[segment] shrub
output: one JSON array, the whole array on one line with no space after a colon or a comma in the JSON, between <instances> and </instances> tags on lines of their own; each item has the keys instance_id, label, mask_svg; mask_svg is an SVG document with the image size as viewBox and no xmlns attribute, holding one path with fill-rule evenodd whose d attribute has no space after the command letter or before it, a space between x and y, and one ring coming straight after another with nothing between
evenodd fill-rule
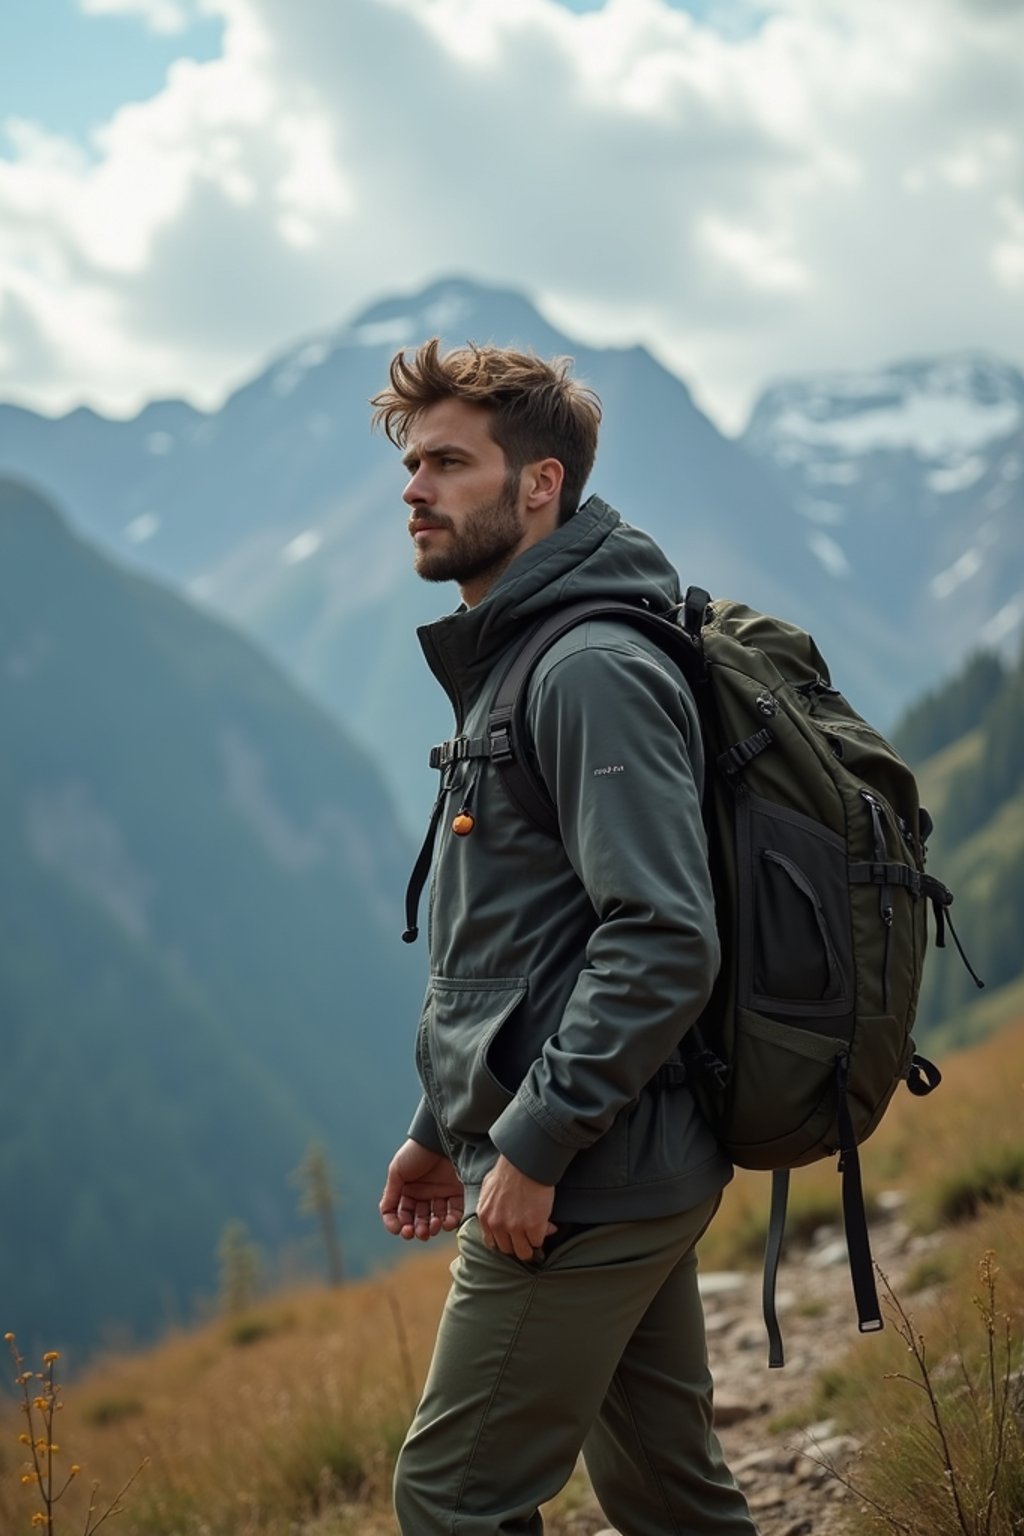
<instances>
[{"instance_id":1,"label":"shrub","mask_svg":"<svg viewBox=\"0 0 1024 1536\"><path fill-rule=\"evenodd\" d=\"M1024 1526L1024 1437L1015 1409L1017 1345L1010 1316L997 1305L998 1267L990 1250L978 1264L979 1291L972 1298L982 1334L966 1345L958 1335L949 1354L933 1356L924 1336L885 1276L881 1275L886 1307L896 1334L910 1360L909 1369L888 1372L885 1379L903 1400L880 1403L876 1391L872 1423L880 1426L859 1463L849 1472L818 1456L832 1475L855 1495L861 1508L851 1517L853 1531L887 1531L899 1536L1017 1536ZM917 1408L905 1399L908 1386L916 1394Z\"/></svg>"}]
</instances>

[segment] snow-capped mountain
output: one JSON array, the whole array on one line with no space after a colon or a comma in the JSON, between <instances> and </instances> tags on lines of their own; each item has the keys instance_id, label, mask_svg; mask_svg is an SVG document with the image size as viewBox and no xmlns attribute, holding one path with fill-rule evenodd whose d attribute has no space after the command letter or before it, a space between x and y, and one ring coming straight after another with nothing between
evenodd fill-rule
<instances>
[{"instance_id":1,"label":"snow-capped mountain","mask_svg":"<svg viewBox=\"0 0 1024 1536\"><path fill-rule=\"evenodd\" d=\"M871 606L899 607L914 628L930 637L940 657L968 646L1016 646L1024 623L1024 376L1014 368L982 355L969 354L932 361L911 362L869 374L828 375L779 383L761 397L742 440L750 451L784 475L807 529L805 537L824 568L839 582L870 587Z\"/></svg>"},{"instance_id":2,"label":"snow-capped mountain","mask_svg":"<svg viewBox=\"0 0 1024 1536\"><path fill-rule=\"evenodd\" d=\"M885 727L925 686L940 680L978 642L1011 642L1020 623L1024 574L1020 467L1024 459L1024 379L983 357L903 366L870 376L843 376L781 384L764 395L742 440L728 440L694 404L687 387L641 348L587 348L554 329L522 295L453 278L370 306L334 331L302 339L209 415L176 401L154 403L132 421L109 421L85 409L56 420L0 404L0 471L34 483L107 551L162 578L257 637L377 755L411 823L432 793L423 748L449 733L448 706L424 672L413 629L455 604L456 593L421 583L412 573L398 458L390 444L369 432L369 397L384 385L394 350L439 333L448 344L492 341L575 357L577 374L597 389L605 408L600 453L590 486L656 537L689 582L783 615L811 630L853 705Z\"/></svg>"},{"instance_id":3,"label":"snow-capped mountain","mask_svg":"<svg viewBox=\"0 0 1024 1536\"><path fill-rule=\"evenodd\" d=\"M447 343L490 340L576 357L577 373L599 390L606 419L592 487L661 541L687 580L798 616L809 625L825 621L816 593L816 568L780 480L727 438L695 407L685 386L641 348L592 350L559 333L519 294L449 279L418 293L377 303L331 334L304 339L208 416L175 402L154 404L132 422L111 422L83 410L56 421L0 406L0 469L35 483L66 509L69 518L117 556L158 575L256 635L379 756L400 794L419 777L423 802L432 792L424 748L449 733L448 706L422 668L414 627L455 605L457 593L423 584L412 573L401 465L391 444L369 432L369 397L384 385L393 351L440 331ZM857 682L865 693L872 685L872 668L857 657Z\"/></svg>"}]
</instances>

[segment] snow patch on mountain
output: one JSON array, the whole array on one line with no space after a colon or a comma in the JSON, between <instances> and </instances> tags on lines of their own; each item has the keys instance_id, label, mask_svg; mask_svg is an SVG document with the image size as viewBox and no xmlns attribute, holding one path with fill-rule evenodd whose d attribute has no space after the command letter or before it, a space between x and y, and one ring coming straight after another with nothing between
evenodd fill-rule
<instances>
[{"instance_id":1,"label":"snow patch on mountain","mask_svg":"<svg viewBox=\"0 0 1024 1536\"><path fill-rule=\"evenodd\" d=\"M331 347L324 341L315 341L306 344L287 357L272 376L271 387L275 395L282 399L288 396L299 386L310 371L322 365L329 355Z\"/></svg>"},{"instance_id":2,"label":"snow patch on mountain","mask_svg":"<svg viewBox=\"0 0 1024 1536\"><path fill-rule=\"evenodd\" d=\"M130 543L138 545L148 541L157 533L161 524L161 517L156 513L151 511L138 515L126 524L123 531L125 537Z\"/></svg>"},{"instance_id":3,"label":"snow patch on mountain","mask_svg":"<svg viewBox=\"0 0 1024 1536\"><path fill-rule=\"evenodd\" d=\"M307 529L297 535L288 542L281 551L281 561L287 565L294 565L303 562L319 551L323 543L323 534L318 529Z\"/></svg>"},{"instance_id":4,"label":"snow patch on mountain","mask_svg":"<svg viewBox=\"0 0 1024 1536\"><path fill-rule=\"evenodd\" d=\"M966 489L980 479L985 472L986 465L983 459L975 454L964 459L960 463L934 469L926 477L926 483L930 489L939 494L946 494Z\"/></svg>"},{"instance_id":5,"label":"snow patch on mountain","mask_svg":"<svg viewBox=\"0 0 1024 1536\"><path fill-rule=\"evenodd\" d=\"M983 449L1024 426L1024 377L1014 368L982 357L968 356L929 363L908 363L889 370L790 381L771 388L761 399L745 436L753 450L769 454L781 465L806 464L805 473L819 483L847 484L856 479L856 460L874 452L905 452L933 465L939 481L931 488L942 493L967 487L984 472L975 462Z\"/></svg>"},{"instance_id":6,"label":"snow patch on mountain","mask_svg":"<svg viewBox=\"0 0 1024 1536\"><path fill-rule=\"evenodd\" d=\"M415 324L413 316L403 315L388 320L358 324L345 333L344 339L347 344L359 347L374 347L383 345L402 346L408 344L415 334Z\"/></svg>"},{"instance_id":7,"label":"snow patch on mountain","mask_svg":"<svg viewBox=\"0 0 1024 1536\"><path fill-rule=\"evenodd\" d=\"M846 520L846 510L836 503L820 499L810 498L802 498L797 503L799 512L810 521L818 525L829 526L837 526Z\"/></svg>"},{"instance_id":8,"label":"snow patch on mountain","mask_svg":"<svg viewBox=\"0 0 1024 1536\"><path fill-rule=\"evenodd\" d=\"M808 535L808 543L811 550L828 574L837 578L849 576L851 568L844 550L834 539L820 529L816 529Z\"/></svg>"},{"instance_id":9,"label":"snow patch on mountain","mask_svg":"<svg viewBox=\"0 0 1024 1536\"><path fill-rule=\"evenodd\" d=\"M856 483L861 475L861 466L856 462L824 461L808 465L806 475L807 480L813 484L846 486Z\"/></svg>"},{"instance_id":10,"label":"snow patch on mountain","mask_svg":"<svg viewBox=\"0 0 1024 1536\"><path fill-rule=\"evenodd\" d=\"M918 457L929 461L952 453L966 454L1013 432L1024 420L1024 407L1012 401L989 405L970 400L922 394L910 396L897 403L866 409L850 416L817 420L809 410L791 409L776 421L775 430L790 447L806 445L809 449L830 448L842 454L864 454L872 452L902 450L916 453Z\"/></svg>"},{"instance_id":11,"label":"snow patch on mountain","mask_svg":"<svg viewBox=\"0 0 1024 1536\"><path fill-rule=\"evenodd\" d=\"M983 552L978 546L972 546L951 565L931 579L930 588L934 597L941 600L947 598L959 587L978 573L984 564Z\"/></svg>"},{"instance_id":12,"label":"snow patch on mountain","mask_svg":"<svg viewBox=\"0 0 1024 1536\"><path fill-rule=\"evenodd\" d=\"M997 612L980 630L979 637L983 645L997 646L1014 636L1024 623L1024 592L1020 592L1012 599L1001 607Z\"/></svg>"}]
</instances>

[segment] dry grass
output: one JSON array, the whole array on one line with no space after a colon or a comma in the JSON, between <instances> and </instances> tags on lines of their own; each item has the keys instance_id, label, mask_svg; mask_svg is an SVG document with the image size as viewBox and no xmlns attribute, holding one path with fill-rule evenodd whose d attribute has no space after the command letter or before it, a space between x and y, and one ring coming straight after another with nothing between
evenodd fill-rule
<instances>
[{"instance_id":1,"label":"dry grass","mask_svg":"<svg viewBox=\"0 0 1024 1536\"><path fill-rule=\"evenodd\" d=\"M1020 1372L1024 1326L1024 1201L1018 1197L989 1210L951 1243L947 1255L952 1276L940 1299L916 1311L911 1301L890 1291L884 1304L892 1325L872 1353L854 1350L824 1380L816 1408L868 1443L859 1462L841 1478L859 1495L846 1524L855 1536L886 1530L898 1536L1018 1536L1024 1525L1024 1380Z\"/></svg>"},{"instance_id":2,"label":"dry grass","mask_svg":"<svg viewBox=\"0 0 1024 1536\"><path fill-rule=\"evenodd\" d=\"M118 1489L144 1456L150 1460L117 1521L122 1536L194 1536L215 1531L233 1536L283 1536L308 1527L320 1536L391 1536L390 1483L393 1461L413 1408L412 1393L423 1378L448 1280L451 1244L442 1251L419 1254L386 1278L331 1290L312 1288L291 1293L249 1314L242 1338L239 1319L224 1320L171 1339L146 1354L99 1364L67 1391L60 1436L88 1476L105 1488ZM0 1531L27 1528L29 1510L8 1445L16 1443L17 1427L9 1414L0 1471Z\"/></svg>"},{"instance_id":3,"label":"dry grass","mask_svg":"<svg viewBox=\"0 0 1024 1536\"><path fill-rule=\"evenodd\" d=\"M96 1478L109 1496L122 1486L144 1457L150 1461L126 1499L116 1529L129 1536L394 1536L389 1491L393 1462L427 1366L454 1250L448 1241L410 1255L392 1274L334 1289L308 1288L288 1292L246 1313L175 1336L145 1354L101 1362L66 1390L60 1437L67 1456L82 1465L84 1486ZM976 1326L974 1265L984 1248L993 1248L1001 1266L999 1306L1017 1320L1024 1318L1024 1224L1021 1200L993 1181L993 1170L1011 1173L1022 1145L1024 1022L944 1064L945 1082L927 1102L902 1093L863 1156L868 1192L897 1186L909 1192L912 1220L925 1230L948 1214L951 1175L972 1195L975 1220L952 1229L941 1250L942 1270L951 1276L945 1313L923 1319L937 1359ZM879 1382L881 1371L904 1368L905 1350L892 1328L875 1347L825 1375L819 1406L848 1416L860 1429L878 1419L895 1424L907 1419L906 1384ZM757 1261L769 1202L765 1175L739 1175L705 1243L704 1268ZM17 1411L0 1415L0 1532L28 1531L31 1509L20 1481ZM839 1180L830 1162L794 1175L794 1231L839 1224ZM548 1528L553 1536L571 1529L585 1486L576 1478L552 1507ZM85 1487L69 1489L66 1530L80 1533L83 1521L71 1502ZM878 1461L908 1454L904 1446L884 1440ZM912 1467L901 1479L925 1475Z\"/></svg>"}]
</instances>

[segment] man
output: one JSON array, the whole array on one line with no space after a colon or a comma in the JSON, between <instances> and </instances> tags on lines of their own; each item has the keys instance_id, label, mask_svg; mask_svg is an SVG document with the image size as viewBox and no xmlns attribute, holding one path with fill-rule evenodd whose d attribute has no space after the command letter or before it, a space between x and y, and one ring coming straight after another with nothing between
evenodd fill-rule
<instances>
[{"instance_id":1,"label":"man","mask_svg":"<svg viewBox=\"0 0 1024 1536\"><path fill-rule=\"evenodd\" d=\"M389 1170L380 1208L386 1229L408 1240L458 1228L459 1253L426 1387L396 1469L396 1507L403 1536L509 1536L542 1531L538 1507L567 1482L581 1448L601 1507L623 1536L753 1536L754 1526L715 1439L694 1249L732 1172L676 1074L662 1072L707 1000L718 966L718 948L701 812L702 748L694 703L682 675L652 642L622 622L588 621L555 643L530 679L527 716L536 767L558 810L560 837L546 836L517 809L479 748L446 770L433 826L438 833L430 905L430 979L416 1045L424 1096ZM472 346L443 355L436 339L391 361L390 387L375 397L376 420L403 451L415 567L424 580L457 582L463 606L419 632L427 662L453 702L457 735L480 741L502 669L538 616L579 597L629 598L663 610L680 599L676 574L655 544L595 496L578 506L596 451L600 404L559 359L550 364L511 350Z\"/></svg>"}]
</instances>

